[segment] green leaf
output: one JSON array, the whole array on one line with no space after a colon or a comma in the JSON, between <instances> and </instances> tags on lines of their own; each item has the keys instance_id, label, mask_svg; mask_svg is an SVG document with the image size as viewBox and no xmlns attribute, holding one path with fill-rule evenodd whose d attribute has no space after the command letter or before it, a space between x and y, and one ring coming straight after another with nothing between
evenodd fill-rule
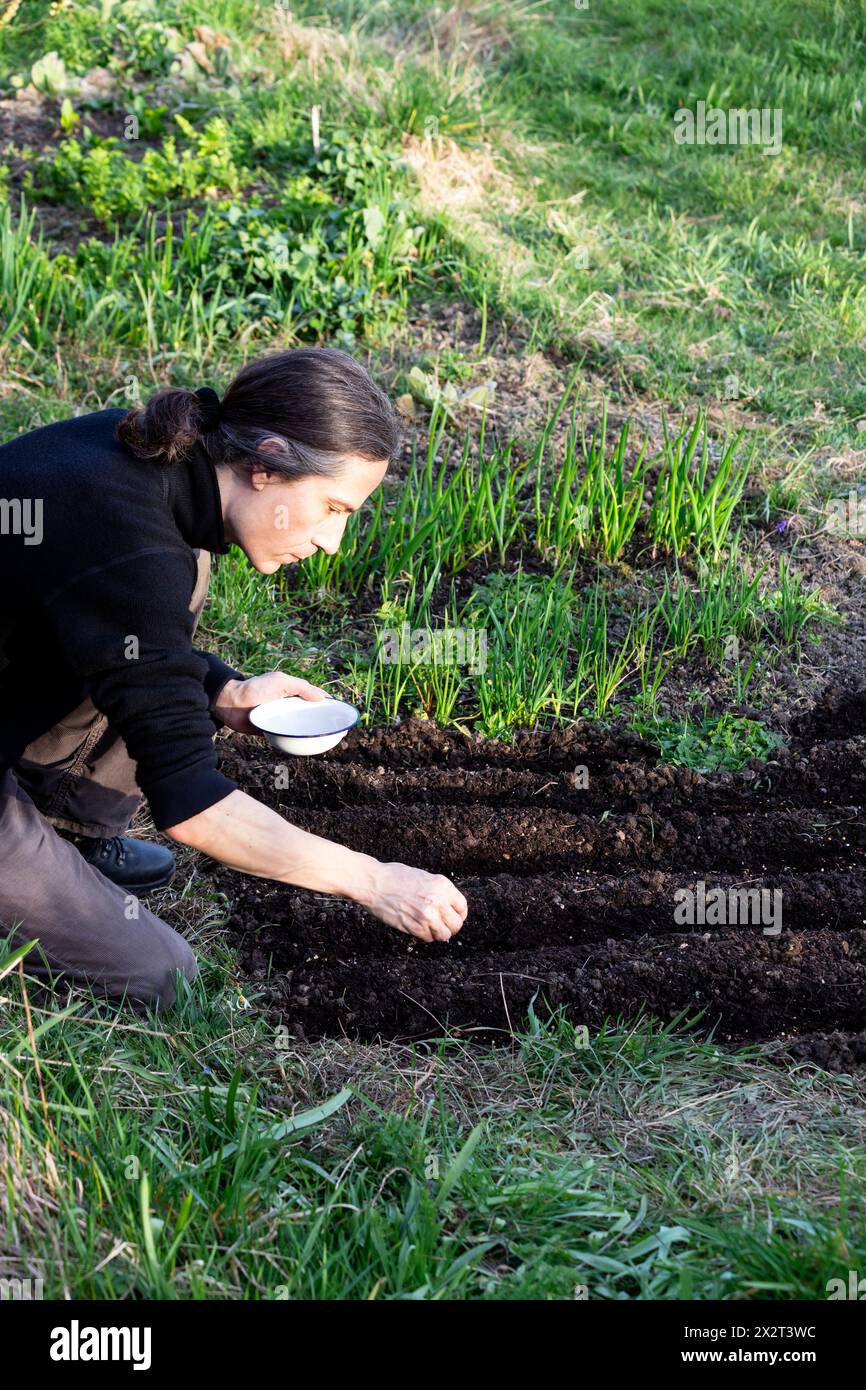
<instances>
[{"instance_id":1,"label":"green leaf","mask_svg":"<svg viewBox=\"0 0 866 1390\"><path fill-rule=\"evenodd\" d=\"M311 1128L327 1119L346 1103L352 1094L351 1088L345 1088L321 1105L280 1122L256 1136L259 1141L278 1142L303 1130ZM204 1161L186 1172L203 1172L235 1153L239 1146L239 1142L231 1142L208 1156Z\"/></svg>"},{"instance_id":2,"label":"green leaf","mask_svg":"<svg viewBox=\"0 0 866 1390\"><path fill-rule=\"evenodd\" d=\"M484 1128L483 1122L479 1122L473 1129L466 1141L450 1166L436 1194L436 1205L441 1207L459 1180L481 1138Z\"/></svg>"}]
</instances>

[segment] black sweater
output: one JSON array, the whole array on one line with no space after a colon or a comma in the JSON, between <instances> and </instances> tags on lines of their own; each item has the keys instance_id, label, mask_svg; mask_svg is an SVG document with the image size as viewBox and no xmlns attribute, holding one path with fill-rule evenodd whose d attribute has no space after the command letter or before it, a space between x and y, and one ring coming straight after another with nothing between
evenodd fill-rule
<instances>
[{"instance_id":1,"label":"black sweater","mask_svg":"<svg viewBox=\"0 0 866 1390\"><path fill-rule=\"evenodd\" d=\"M210 711L215 696L227 679L243 677L216 657L193 649L193 620L189 606L198 571L193 547L227 553L216 473L204 451L197 445L184 463L136 459L113 435L122 410L111 408L32 430L0 447L0 770L13 766L29 743L49 730L88 696L126 743L157 828L163 829L187 819L228 795L238 785L219 771L213 740L216 722Z\"/></svg>"}]
</instances>

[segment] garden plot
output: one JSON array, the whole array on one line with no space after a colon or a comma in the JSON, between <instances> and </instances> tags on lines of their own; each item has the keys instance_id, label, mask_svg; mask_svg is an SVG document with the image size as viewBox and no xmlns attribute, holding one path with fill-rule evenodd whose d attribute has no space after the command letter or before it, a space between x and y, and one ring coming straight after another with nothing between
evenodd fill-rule
<instances>
[{"instance_id":1,"label":"garden plot","mask_svg":"<svg viewBox=\"0 0 866 1390\"><path fill-rule=\"evenodd\" d=\"M660 762L657 750L636 735L582 727L520 734L513 743L475 738L411 718L392 730L356 731L321 760L290 760L288 789L274 790L275 753L241 737L222 743L224 767L248 790L305 829L370 854L448 874L466 895L471 910L462 931L448 943L425 944L390 929L350 902L217 871L216 880L231 902L229 930L238 947L249 990L292 1035L403 1039L440 1035L446 1024L468 1036L495 1041L525 1022L528 1008L563 1007L571 1021L593 1028L611 1016L702 1014L700 1026L726 1041L796 1039L800 1050L827 1049L820 1036L829 1030L854 1035L866 1027L866 773L862 699L842 695L808 715L773 760L710 776ZM778 920L715 921L710 904L752 888L782 907ZM687 903L704 903L703 920L683 921Z\"/></svg>"}]
</instances>

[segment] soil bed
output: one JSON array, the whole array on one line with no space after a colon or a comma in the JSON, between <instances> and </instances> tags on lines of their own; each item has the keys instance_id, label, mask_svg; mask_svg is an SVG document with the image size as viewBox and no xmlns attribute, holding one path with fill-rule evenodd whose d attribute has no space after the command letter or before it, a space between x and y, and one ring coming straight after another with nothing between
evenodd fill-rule
<instances>
[{"instance_id":1,"label":"soil bed","mask_svg":"<svg viewBox=\"0 0 866 1390\"><path fill-rule=\"evenodd\" d=\"M630 1017L642 1010L666 1021L685 1011L721 1041L787 1040L793 1057L849 1068L866 1060L866 834L861 812L866 796L863 693L828 692L775 761L709 777L660 763L654 749L635 735L580 728L521 734L513 747L408 719L397 728L355 732L321 759L286 759L254 739L221 739L222 766L246 788L302 827L373 855L447 873L466 895L471 911L462 932L449 943L423 944L390 929L350 903L214 869L215 884L231 901L229 928L258 1001L295 1036L403 1039L437 1035L447 1026L492 1041L524 1022L528 1006L563 1006L573 1022L596 1028L606 1017ZM781 890L782 930L775 935L760 924L677 925L675 893L701 884L713 888Z\"/></svg>"}]
</instances>

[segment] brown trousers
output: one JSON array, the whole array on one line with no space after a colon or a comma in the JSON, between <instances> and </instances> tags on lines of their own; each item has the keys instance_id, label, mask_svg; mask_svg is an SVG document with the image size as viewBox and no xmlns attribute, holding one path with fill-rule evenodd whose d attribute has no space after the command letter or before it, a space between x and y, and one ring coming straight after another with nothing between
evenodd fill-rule
<instances>
[{"instance_id":1,"label":"brown trousers","mask_svg":"<svg viewBox=\"0 0 866 1390\"><path fill-rule=\"evenodd\" d=\"M99 838L124 833L142 800L133 763L121 739L88 699L53 729L28 746L15 768L0 776L0 938L11 936L12 946L37 941L24 960L26 974L54 981L64 973L71 979L88 982L99 993L145 1005L169 1007L175 1002L176 970L191 980L196 972L195 956L186 941L141 902L86 863L74 845L54 832L53 826ZM211 553L198 551L198 576L190 604L197 625L208 591Z\"/></svg>"}]
</instances>

